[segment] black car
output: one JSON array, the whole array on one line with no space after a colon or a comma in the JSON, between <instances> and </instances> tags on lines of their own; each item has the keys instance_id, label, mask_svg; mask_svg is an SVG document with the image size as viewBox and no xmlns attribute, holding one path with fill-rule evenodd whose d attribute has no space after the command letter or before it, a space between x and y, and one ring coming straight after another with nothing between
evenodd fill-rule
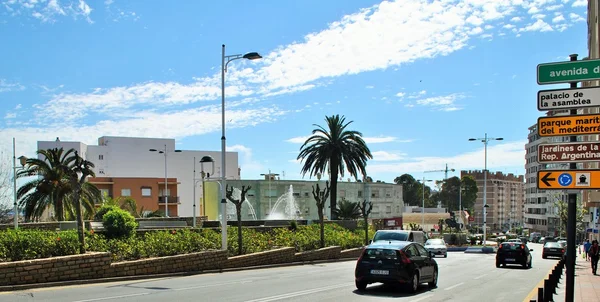
<instances>
[{"instance_id":1,"label":"black car","mask_svg":"<svg viewBox=\"0 0 600 302\"><path fill-rule=\"evenodd\" d=\"M528 248L526 244L522 243L510 242L503 242L498 248L496 256L496 267L505 266L508 264L517 264L521 265L525 268L532 268L532 257L530 252L534 250Z\"/></svg>"},{"instance_id":2,"label":"black car","mask_svg":"<svg viewBox=\"0 0 600 302\"><path fill-rule=\"evenodd\" d=\"M365 248L356 265L355 274L355 283L358 290L365 290L368 284L375 283L383 283L393 285L407 285L410 292L412 293L416 292L420 283L427 283L432 288L437 286L438 272L438 268L437 263L431 254L419 243L403 241L380 241L371 244Z\"/></svg>"},{"instance_id":3,"label":"black car","mask_svg":"<svg viewBox=\"0 0 600 302\"><path fill-rule=\"evenodd\" d=\"M546 242L543 247L542 254L542 258L546 259L548 257L563 257L565 253L565 246L564 246L559 242Z\"/></svg>"}]
</instances>

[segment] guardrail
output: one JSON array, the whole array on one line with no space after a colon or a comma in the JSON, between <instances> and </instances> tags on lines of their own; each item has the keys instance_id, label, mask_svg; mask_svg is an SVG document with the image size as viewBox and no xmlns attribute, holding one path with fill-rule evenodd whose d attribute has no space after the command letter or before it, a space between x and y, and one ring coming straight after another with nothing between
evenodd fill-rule
<instances>
[{"instance_id":1,"label":"guardrail","mask_svg":"<svg viewBox=\"0 0 600 302\"><path fill-rule=\"evenodd\" d=\"M537 296L537 300L531 299L530 302L547 302L554 301L553 297L556 293L557 288L565 266L565 260L563 257L556 265L552 270L548 277L549 278L544 279L543 287L538 288Z\"/></svg>"}]
</instances>

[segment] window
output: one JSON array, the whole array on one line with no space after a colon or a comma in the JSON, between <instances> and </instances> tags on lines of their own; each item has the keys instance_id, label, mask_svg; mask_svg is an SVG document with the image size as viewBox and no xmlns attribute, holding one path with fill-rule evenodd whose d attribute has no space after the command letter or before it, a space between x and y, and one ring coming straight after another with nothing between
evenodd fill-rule
<instances>
[{"instance_id":1,"label":"window","mask_svg":"<svg viewBox=\"0 0 600 302\"><path fill-rule=\"evenodd\" d=\"M99 169L98 174L105 174L105 173L103 169Z\"/></svg>"},{"instance_id":2,"label":"window","mask_svg":"<svg viewBox=\"0 0 600 302\"><path fill-rule=\"evenodd\" d=\"M379 190L374 190L373 192L372 190L371 197L375 198L379 198Z\"/></svg>"},{"instance_id":3,"label":"window","mask_svg":"<svg viewBox=\"0 0 600 302\"><path fill-rule=\"evenodd\" d=\"M126 196L124 197L131 196L131 190L129 189L121 189L121 196Z\"/></svg>"},{"instance_id":4,"label":"window","mask_svg":"<svg viewBox=\"0 0 600 302\"><path fill-rule=\"evenodd\" d=\"M307 192L305 192L304 195L304 197L309 197L309 193Z\"/></svg>"},{"instance_id":5,"label":"window","mask_svg":"<svg viewBox=\"0 0 600 302\"><path fill-rule=\"evenodd\" d=\"M277 197L277 190L275 189L270 189L272 190L266 189L268 190L264 190L265 197Z\"/></svg>"},{"instance_id":6,"label":"window","mask_svg":"<svg viewBox=\"0 0 600 302\"><path fill-rule=\"evenodd\" d=\"M363 196L362 195L363 192L359 190L358 192L358 196L359 198Z\"/></svg>"},{"instance_id":7,"label":"window","mask_svg":"<svg viewBox=\"0 0 600 302\"><path fill-rule=\"evenodd\" d=\"M147 187L142 187L141 190L141 195L144 197L148 197L152 195L152 191L151 188Z\"/></svg>"},{"instance_id":8,"label":"window","mask_svg":"<svg viewBox=\"0 0 600 302\"><path fill-rule=\"evenodd\" d=\"M391 213L392 211L392 207L390 206L386 206L386 213Z\"/></svg>"},{"instance_id":9,"label":"window","mask_svg":"<svg viewBox=\"0 0 600 302\"><path fill-rule=\"evenodd\" d=\"M99 155L99 160L103 160L103 155Z\"/></svg>"},{"instance_id":10,"label":"window","mask_svg":"<svg viewBox=\"0 0 600 302\"><path fill-rule=\"evenodd\" d=\"M428 252L427 251L423 246L419 245L414 245L421 256L426 257L428 256Z\"/></svg>"}]
</instances>

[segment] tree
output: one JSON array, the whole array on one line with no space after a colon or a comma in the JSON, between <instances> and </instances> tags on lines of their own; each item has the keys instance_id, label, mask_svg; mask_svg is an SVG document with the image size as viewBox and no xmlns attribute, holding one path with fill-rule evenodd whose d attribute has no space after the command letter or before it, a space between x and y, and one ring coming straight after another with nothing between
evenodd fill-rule
<instances>
[{"instance_id":1,"label":"tree","mask_svg":"<svg viewBox=\"0 0 600 302\"><path fill-rule=\"evenodd\" d=\"M246 196L247 192L251 189L251 186L245 187L247 186L242 186L240 199L235 199L233 196L234 187L233 186L229 189L229 185L226 185L226 195L227 199L235 205L237 217L238 239L238 255L242 255L243 248L242 247L243 242L242 231L242 205L246 200Z\"/></svg>"},{"instance_id":2,"label":"tree","mask_svg":"<svg viewBox=\"0 0 600 302\"><path fill-rule=\"evenodd\" d=\"M555 207L556 207L560 222L563 227L561 228L561 232L560 236L566 236L566 231L568 220L568 203L561 199L558 199L555 203ZM583 217L587 214L587 210L577 205L576 222L576 232L584 232L583 225Z\"/></svg>"},{"instance_id":3,"label":"tree","mask_svg":"<svg viewBox=\"0 0 600 302\"><path fill-rule=\"evenodd\" d=\"M369 231L368 216L369 216L371 212L373 207L373 203L371 202L367 202L366 198L365 200L360 203L362 204L359 204L359 209L364 220L365 236L365 245L369 245Z\"/></svg>"},{"instance_id":4,"label":"tree","mask_svg":"<svg viewBox=\"0 0 600 302\"><path fill-rule=\"evenodd\" d=\"M425 191L424 193L425 201L424 199L425 206L426 208L430 208L437 207L438 193L439 192L432 192L432 190L430 186L424 185L421 183L417 183L418 187L417 188L417 194L419 197L419 201L416 206L422 206L423 200L423 190Z\"/></svg>"},{"instance_id":5,"label":"tree","mask_svg":"<svg viewBox=\"0 0 600 302\"><path fill-rule=\"evenodd\" d=\"M13 184L12 182L13 178L11 169L8 163L9 162L9 158L4 152L0 152L0 223L10 223L11 220L10 213L14 209L10 206L13 202Z\"/></svg>"},{"instance_id":6,"label":"tree","mask_svg":"<svg viewBox=\"0 0 600 302\"><path fill-rule=\"evenodd\" d=\"M75 208L77 221L77 227L80 247L79 248L81 254L85 253L85 230L82 209L82 199L91 200L101 200L101 192L95 187L87 182L87 177L95 177L95 174L93 170L94 166L92 162L85 160L79 156L77 151L75 151L72 165L61 167L65 170L65 174L69 177L73 191L73 201L72 203ZM88 183L88 188L84 192L83 188ZM93 207L92 210L88 209L89 212L93 211Z\"/></svg>"},{"instance_id":7,"label":"tree","mask_svg":"<svg viewBox=\"0 0 600 302\"><path fill-rule=\"evenodd\" d=\"M324 230L324 211L325 203L330 193L330 188L329 181L326 181L325 188L321 191L318 183L312 186L312 194L315 200L318 211L318 214L320 226L320 247L323 248L325 247Z\"/></svg>"},{"instance_id":8,"label":"tree","mask_svg":"<svg viewBox=\"0 0 600 302\"><path fill-rule=\"evenodd\" d=\"M162 217L164 217L164 213L160 210L151 211L147 210L142 206L139 210L138 208L136 200L129 196L120 196L115 198L105 195L102 203L104 205L111 205L116 206L127 211L131 214L136 218Z\"/></svg>"},{"instance_id":9,"label":"tree","mask_svg":"<svg viewBox=\"0 0 600 302\"><path fill-rule=\"evenodd\" d=\"M331 216L332 220L336 219L335 210L337 207L337 185L339 176L344 177L344 171L348 171L351 176L357 178L359 173L366 176L366 167L368 159L372 159L372 155L364 140L360 132L346 129L353 121L345 123L345 116L333 115L325 118L327 125L327 129L318 125L313 125L318 127L312 131L312 135L308 138L300 148L300 152L297 158L304 161L301 172L304 176L307 172L311 176L328 171L330 176L331 186Z\"/></svg>"},{"instance_id":10,"label":"tree","mask_svg":"<svg viewBox=\"0 0 600 302\"><path fill-rule=\"evenodd\" d=\"M403 200L406 205L412 206L416 206L420 205L421 197L419 194L419 190L420 184L412 175L408 174L404 174L395 178L394 181L397 184L402 185Z\"/></svg>"},{"instance_id":11,"label":"tree","mask_svg":"<svg viewBox=\"0 0 600 302\"><path fill-rule=\"evenodd\" d=\"M359 208L359 204L356 202L352 202L343 198L342 199L338 204L338 206L335 210L336 216L337 214L338 219L347 220L354 220L360 217L361 215Z\"/></svg>"},{"instance_id":12,"label":"tree","mask_svg":"<svg viewBox=\"0 0 600 302\"><path fill-rule=\"evenodd\" d=\"M459 209L459 193L462 187L462 198L461 203L463 208L471 208L474 204L477 197L477 185L474 179L470 176L465 176L461 179L455 176L447 179L439 183L441 187L441 189L436 195L437 200L441 202L443 206L447 207L449 212L455 211Z\"/></svg>"}]
</instances>

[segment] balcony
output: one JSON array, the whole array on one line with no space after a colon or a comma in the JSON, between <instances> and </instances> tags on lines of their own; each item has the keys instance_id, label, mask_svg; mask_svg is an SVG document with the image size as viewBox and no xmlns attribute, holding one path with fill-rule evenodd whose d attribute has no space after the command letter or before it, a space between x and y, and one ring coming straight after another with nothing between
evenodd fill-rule
<instances>
[{"instance_id":1,"label":"balcony","mask_svg":"<svg viewBox=\"0 0 600 302\"><path fill-rule=\"evenodd\" d=\"M178 196L167 196L166 199L168 203L179 203L180 201L180 197ZM158 198L158 203L160 204L164 204L165 202L165 196L161 196L159 197Z\"/></svg>"}]
</instances>

